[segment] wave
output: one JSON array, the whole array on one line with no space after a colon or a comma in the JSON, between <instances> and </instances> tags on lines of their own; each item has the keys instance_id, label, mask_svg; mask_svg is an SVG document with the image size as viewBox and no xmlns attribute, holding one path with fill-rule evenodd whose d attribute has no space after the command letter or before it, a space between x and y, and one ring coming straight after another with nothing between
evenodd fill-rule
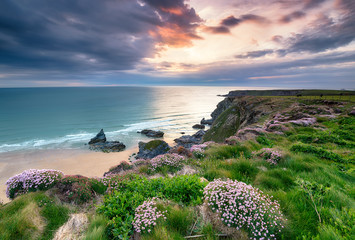
<instances>
[{"instance_id":1,"label":"wave","mask_svg":"<svg viewBox=\"0 0 355 240\"><path fill-rule=\"evenodd\" d=\"M70 148L79 148L84 146L90 139L96 135L99 130L98 128L95 132L84 132L69 134L64 136L53 138L34 139L18 143L4 144L0 145L0 152L8 152L21 150L40 149ZM108 139L119 139L121 142L121 139L130 142L133 138L137 139L142 138L145 136L137 135L133 135L138 131L149 128L157 130L161 130L167 133L176 134L178 129L182 130L183 126L189 126L191 129L191 120L187 118L184 122L182 119L167 118L151 121L146 121L124 125L122 129L107 131L105 133Z\"/></svg>"}]
</instances>

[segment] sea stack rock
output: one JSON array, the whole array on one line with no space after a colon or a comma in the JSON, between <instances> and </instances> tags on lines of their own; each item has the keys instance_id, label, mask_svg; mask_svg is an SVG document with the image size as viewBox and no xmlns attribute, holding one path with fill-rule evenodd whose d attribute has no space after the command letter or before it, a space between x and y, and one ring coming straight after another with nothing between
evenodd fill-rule
<instances>
[{"instance_id":1,"label":"sea stack rock","mask_svg":"<svg viewBox=\"0 0 355 240\"><path fill-rule=\"evenodd\" d=\"M106 152L118 152L123 151L126 147L124 144L118 141L106 141L106 137L104 132L102 128L101 131L93 138L89 141L89 149L92 150Z\"/></svg>"},{"instance_id":2,"label":"sea stack rock","mask_svg":"<svg viewBox=\"0 0 355 240\"><path fill-rule=\"evenodd\" d=\"M142 142L139 142L139 151L136 157L138 160L138 158L149 159L153 158L156 156L167 153L170 149L169 145L166 142L162 140L153 140L146 143Z\"/></svg>"},{"instance_id":3,"label":"sea stack rock","mask_svg":"<svg viewBox=\"0 0 355 240\"><path fill-rule=\"evenodd\" d=\"M101 143L105 143L106 141L106 137L104 132L102 128L99 133L93 138L89 141L89 144Z\"/></svg>"}]
</instances>

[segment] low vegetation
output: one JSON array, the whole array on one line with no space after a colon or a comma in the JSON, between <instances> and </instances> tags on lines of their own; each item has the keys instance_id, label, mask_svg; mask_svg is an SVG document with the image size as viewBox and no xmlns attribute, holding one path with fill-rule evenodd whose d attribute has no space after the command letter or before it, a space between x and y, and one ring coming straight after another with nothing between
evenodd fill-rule
<instances>
[{"instance_id":1,"label":"low vegetation","mask_svg":"<svg viewBox=\"0 0 355 240\"><path fill-rule=\"evenodd\" d=\"M11 202L0 206L0 239L51 239L54 232L68 219L70 212L85 211L89 214L89 223L83 235L83 239L141 239L145 240L162 239L208 239L212 240L223 239L353 239L355 234L354 166L355 154L355 117L347 114L353 105L344 103L342 112L331 117L318 117L316 123L308 126L289 123L279 123L277 131L260 131L252 137L241 136L235 131L228 141L219 143L209 142L193 146L189 149L180 147L177 153L161 155L150 161L140 160L116 174L109 174L102 178L96 179L79 176L65 176L60 174L49 184L32 187L26 179L33 179L18 177L8 183L9 196L15 199ZM301 97L299 100L307 113L318 108L318 101L304 103ZM275 112L256 121L254 125L260 129L262 124L280 110L277 106ZM193 170L189 175L180 175L186 169ZM292 117L292 108L283 115ZM69 206L60 202L70 202ZM225 115L225 122L229 118Z\"/></svg>"}]
</instances>

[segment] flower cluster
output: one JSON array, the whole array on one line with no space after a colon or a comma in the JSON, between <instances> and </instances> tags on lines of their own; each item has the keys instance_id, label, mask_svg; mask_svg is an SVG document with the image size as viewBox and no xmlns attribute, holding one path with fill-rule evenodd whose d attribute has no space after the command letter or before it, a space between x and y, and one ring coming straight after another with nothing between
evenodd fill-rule
<instances>
[{"instance_id":1,"label":"flower cluster","mask_svg":"<svg viewBox=\"0 0 355 240\"><path fill-rule=\"evenodd\" d=\"M191 152L197 157L204 157L204 153L206 149L206 148L213 144L215 144L215 142L211 141L207 141L209 142L206 142L202 144L197 145L193 145L190 149Z\"/></svg>"},{"instance_id":2,"label":"flower cluster","mask_svg":"<svg viewBox=\"0 0 355 240\"><path fill-rule=\"evenodd\" d=\"M238 137L234 135L232 136L231 136L225 139L225 142L230 145L233 145L241 141L242 140Z\"/></svg>"},{"instance_id":3,"label":"flower cluster","mask_svg":"<svg viewBox=\"0 0 355 240\"><path fill-rule=\"evenodd\" d=\"M282 154L278 151L271 148L264 148L259 151L259 152L253 154L257 154L256 155L261 157L271 164L273 165L277 165L280 161L282 158Z\"/></svg>"},{"instance_id":4,"label":"flower cluster","mask_svg":"<svg viewBox=\"0 0 355 240\"><path fill-rule=\"evenodd\" d=\"M150 160L151 167L149 168L153 171L155 171L164 166L172 167L174 168L178 168L182 167L184 160L185 162L185 157L177 154L175 153L171 153L173 154L169 154L159 155Z\"/></svg>"},{"instance_id":5,"label":"flower cluster","mask_svg":"<svg viewBox=\"0 0 355 240\"><path fill-rule=\"evenodd\" d=\"M134 159L136 160L132 161L133 164L137 166L145 164L148 162L147 160L142 158L137 158L139 159Z\"/></svg>"},{"instance_id":6,"label":"flower cluster","mask_svg":"<svg viewBox=\"0 0 355 240\"><path fill-rule=\"evenodd\" d=\"M224 181L217 179L208 184L204 189L204 195L208 205L212 210L220 215L222 222L229 227L233 227L237 229L243 229L248 231L253 239L276 239L276 234L281 231L282 228L283 216L280 210L280 206L276 201L272 201L270 197L258 189L244 183L230 180Z\"/></svg>"},{"instance_id":7,"label":"flower cluster","mask_svg":"<svg viewBox=\"0 0 355 240\"><path fill-rule=\"evenodd\" d=\"M151 232L156 224L156 223L159 218L162 218L167 219L164 215L165 212L162 212L157 209L156 204L154 201L154 197L152 200L148 201L144 201L141 205L136 208L134 220L132 224L136 232L141 233L147 233Z\"/></svg>"},{"instance_id":8,"label":"flower cluster","mask_svg":"<svg viewBox=\"0 0 355 240\"><path fill-rule=\"evenodd\" d=\"M39 170L35 169L30 169L23 172L8 179L6 182L7 187L6 192L7 197L11 199L15 198L17 195L26 193L30 191L43 190L48 189L53 186L62 178L63 174L61 171L46 169Z\"/></svg>"},{"instance_id":9,"label":"flower cluster","mask_svg":"<svg viewBox=\"0 0 355 240\"><path fill-rule=\"evenodd\" d=\"M101 181L107 188L106 192L112 192L119 189L119 182L121 182L124 177L119 175L111 174L105 174L107 175L98 180Z\"/></svg>"}]
</instances>

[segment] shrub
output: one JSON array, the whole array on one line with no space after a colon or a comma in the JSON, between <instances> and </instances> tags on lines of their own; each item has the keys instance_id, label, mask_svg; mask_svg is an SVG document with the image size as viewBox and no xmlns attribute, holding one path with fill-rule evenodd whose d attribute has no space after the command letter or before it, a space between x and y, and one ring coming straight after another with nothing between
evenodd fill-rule
<instances>
[{"instance_id":1,"label":"shrub","mask_svg":"<svg viewBox=\"0 0 355 240\"><path fill-rule=\"evenodd\" d=\"M182 165L183 167L183 162L185 161L185 157L172 153L174 154L169 154L159 155L150 160L151 167L149 168L153 171L157 171L162 170L163 167L167 167L169 172L170 171L172 172L181 169Z\"/></svg>"},{"instance_id":2,"label":"shrub","mask_svg":"<svg viewBox=\"0 0 355 240\"><path fill-rule=\"evenodd\" d=\"M58 185L58 187L64 194L67 198L68 201L73 201L77 203L83 203L88 201L92 199L93 192L92 187L90 180L86 177L81 176L77 175L79 176L68 176L64 177Z\"/></svg>"},{"instance_id":3,"label":"shrub","mask_svg":"<svg viewBox=\"0 0 355 240\"><path fill-rule=\"evenodd\" d=\"M132 175L130 179L124 179L118 183L117 187L118 191L115 191L113 194L105 196L103 204L98 209L99 213L102 213L110 219L109 224L109 231L111 236L121 239L127 239L133 232L132 222L134 217L135 209L140 205L148 198L158 197L171 200L185 204L200 204L203 196L203 189L206 185L205 183L201 182L198 176L184 175L171 178L159 178L147 180L147 178L134 175Z\"/></svg>"},{"instance_id":4,"label":"shrub","mask_svg":"<svg viewBox=\"0 0 355 240\"><path fill-rule=\"evenodd\" d=\"M345 162L345 160L338 154L326 150L322 148L311 146L313 145L299 144L294 144L291 148L290 150L295 152L299 152L308 153L312 154L320 158L322 158L338 162Z\"/></svg>"},{"instance_id":5,"label":"shrub","mask_svg":"<svg viewBox=\"0 0 355 240\"><path fill-rule=\"evenodd\" d=\"M272 201L270 197L258 189L244 183L230 180L224 181L218 179L206 185L204 192L205 198L209 207L215 212L219 213L223 223L229 227L233 227L237 229L243 229L249 232L252 238L258 239L271 238L275 239L283 227L283 216L280 210L280 206L276 201Z\"/></svg>"},{"instance_id":6,"label":"shrub","mask_svg":"<svg viewBox=\"0 0 355 240\"><path fill-rule=\"evenodd\" d=\"M97 193L100 194L104 194L106 192L107 188L103 182L102 183L101 179L90 178L89 180L91 185L92 190Z\"/></svg>"},{"instance_id":7,"label":"shrub","mask_svg":"<svg viewBox=\"0 0 355 240\"><path fill-rule=\"evenodd\" d=\"M164 212L159 211L157 208L153 198L152 200L144 201L141 205L137 207L135 211L135 215L133 223L133 226L136 232L141 233L150 233L153 229L156 224L158 219L162 218L166 219Z\"/></svg>"},{"instance_id":8,"label":"shrub","mask_svg":"<svg viewBox=\"0 0 355 240\"><path fill-rule=\"evenodd\" d=\"M100 180L106 188L106 192L113 192L114 190L118 190L119 184L122 181L126 179L131 179L132 177L134 178L132 174L129 174L125 175L107 175L101 178Z\"/></svg>"},{"instance_id":9,"label":"shrub","mask_svg":"<svg viewBox=\"0 0 355 240\"><path fill-rule=\"evenodd\" d=\"M264 148L259 151L260 152L255 153L256 155L261 157L272 165L277 165L280 161L282 159L282 155L279 151L269 148Z\"/></svg>"},{"instance_id":10,"label":"shrub","mask_svg":"<svg viewBox=\"0 0 355 240\"><path fill-rule=\"evenodd\" d=\"M7 197L11 199L15 198L17 195L22 194L33 191L42 190L46 190L52 187L62 178L63 174L61 171L46 169L39 170L35 169L30 169L23 172L8 179L6 182L7 187L6 192Z\"/></svg>"}]
</instances>

